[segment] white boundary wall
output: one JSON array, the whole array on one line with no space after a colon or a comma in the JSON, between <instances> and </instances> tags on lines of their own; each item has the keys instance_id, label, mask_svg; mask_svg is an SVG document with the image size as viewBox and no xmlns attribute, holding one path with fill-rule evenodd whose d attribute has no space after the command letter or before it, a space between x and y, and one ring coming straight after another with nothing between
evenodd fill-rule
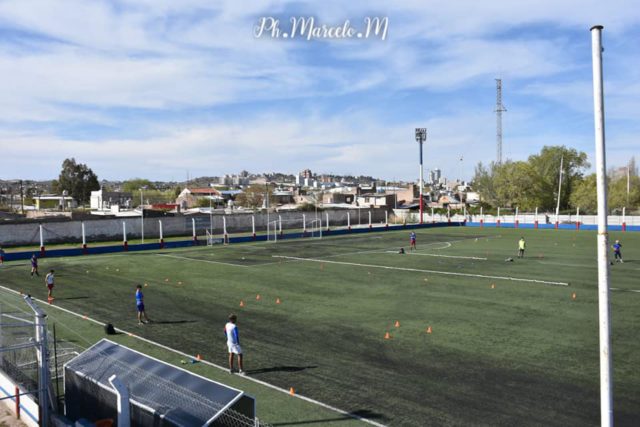
<instances>
[{"instance_id":1,"label":"white boundary wall","mask_svg":"<svg viewBox=\"0 0 640 427\"><path fill-rule=\"evenodd\" d=\"M30 427L38 427L38 415L39 413L38 406L30 395L20 395L21 416L20 421ZM15 383L0 370L0 397L15 396ZM4 407L8 408L15 417L15 399L4 399L0 401L0 408ZM25 391L21 391L22 394Z\"/></svg>"},{"instance_id":2,"label":"white boundary wall","mask_svg":"<svg viewBox=\"0 0 640 427\"><path fill-rule=\"evenodd\" d=\"M227 214L215 212L211 217L207 214L183 215L168 217L152 217L144 219L144 228L145 242L158 241L160 232L159 220L162 220L163 236L192 236L192 219L195 219L197 234L203 237L213 222L212 234L221 234L225 220L228 234L252 232L252 217L255 218L256 231L262 233L267 229L267 213L239 213ZM129 240L141 238L141 217L127 217L125 218L93 219L84 221L54 221L42 223L45 245L53 243L75 243L82 244L82 223L84 223L87 244L99 241L122 241L123 222L126 224L127 236ZM327 214L329 218L329 223L332 228L347 226L349 214L351 226L368 226L370 211L373 223L384 223L386 212L382 209L349 209L347 210L328 210L318 211L318 218L322 218L324 224ZM16 222L7 224L0 223L0 246L21 245L40 245L39 222ZM269 213L269 220L272 221L280 216L290 229L295 223L302 230L304 214L308 220L315 219L316 212L294 212Z\"/></svg>"}]
</instances>

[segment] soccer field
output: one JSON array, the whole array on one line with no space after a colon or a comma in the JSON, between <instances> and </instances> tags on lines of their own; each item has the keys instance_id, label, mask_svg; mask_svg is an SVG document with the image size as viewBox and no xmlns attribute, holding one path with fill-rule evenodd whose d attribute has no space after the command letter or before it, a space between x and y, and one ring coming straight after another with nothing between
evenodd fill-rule
<instances>
[{"instance_id":1,"label":"soccer field","mask_svg":"<svg viewBox=\"0 0 640 427\"><path fill-rule=\"evenodd\" d=\"M227 358L223 327L230 312L236 313L249 376L359 415L379 423L397 426L449 425L532 425L582 426L599 424L599 366L596 234L590 231L534 230L452 227L417 230L417 251L408 251L409 231L392 231L313 239L302 239L97 256L41 259L41 275L50 268L56 269L55 305L115 326L175 349L224 366ZM612 233L611 239L621 238L625 263L611 266L611 291L615 424L640 426L640 279L640 233ZM11 262L0 269L0 285L46 300L44 279L31 279L27 263ZM329 424L297 413L295 422L286 417L287 407L262 409L260 391L255 391L261 420L276 425ZM136 284L142 284L151 325L137 326L134 293ZM524 260L516 258L520 235L528 241ZM68 326L82 334L81 319L67 318ZM85 342L98 340L96 333L86 332ZM402 255L397 253L401 246L408 252Z\"/></svg>"}]
</instances>

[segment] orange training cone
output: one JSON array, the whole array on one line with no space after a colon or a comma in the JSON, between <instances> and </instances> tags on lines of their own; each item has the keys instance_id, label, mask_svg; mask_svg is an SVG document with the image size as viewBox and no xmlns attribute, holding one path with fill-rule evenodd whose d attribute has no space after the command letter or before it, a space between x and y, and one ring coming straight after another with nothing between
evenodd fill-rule
<instances>
[{"instance_id":1,"label":"orange training cone","mask_svg":"<svg viewBox=\"0 0 640 427\"><path fill-rule=\"evenodd\" d=\"M290 395L294 395L295 393L295 391L293 387L290 387L289 392Z\"/></svg>"},{"instance_id":2,"label":"orange training cone","mask_svg":"<svg viewBox=\"0 0 640 427\"><path fill-rule=\"evenodd\" d=\"M495 289L495 284L492 283L491 285L491 289Z\"/></svg>"},{"instance_id":3,"label":"orange training cone","mask_svg":"<svg viewBox=\"0 0 640 427\"><path fill-rule=\"evenodd\" d=\"M240 307L244 307L244 302L241 300L239 305Z\"/></svg>"},{"instance_id":4,"label":"orange training cone","mask_svg":"<svg viewBox=\"0 0 640 427\"><path fill-rule=\"evenodd\" d=\"M432 332L432 327L430 326L429 325L426 331L427 334L431 334Z\"/></svg>"},{"instance_id":5,"label":"orange training cone","mask_svg":"<svg viewBox=\"0 0 640 427\"><path fill-rule=\"evenodd\" d=\"M202 356L199 354L197 354L196 357L197 360L200 361L202 360Z\"/></svg>"},{"instance_id":6,"label":"orange training cone","mask_svg":"<svg viewBox=\"0 0 640 427\"><path fill-rule=\"evenodd\" d=\"M281 302L280 298L277 298L276 300L276 304L281 304Z\"/></svg>"},{"instance_id":7,"label":"orange training cone","mask_svg":"<svg viewBox=\"0 0 640 427\"><path fill-rule=\"evenodd\" d=\"M258 293L256 296L256 300L260 300L261 298L261 297Z\"/></svg>"},{"instance_id":8,"label":"orange training cone","mask_svg":"<svg viewBox=\"0 0 640 427\"><path fill-rule=\"evenodd\" d=\"M394 326L397 328L401 326L400 325L399 321L396 321Z\"/></svg>"},{"instance_id":9,"label":"orange training cone","mask_svg":"<svg viewBox=\"0 0 640 427\"><path fill-rule=\"evenodd\" d=\"M386 332L384 338L385 339L390 339L391 337L389 333L390 332Z\"/></svg>"},{"instance_id":10,"label":"orange training cone","mask_svg":"<svg viewBox=\"0 0 640 427\"><path fill-rule=\"evenodd\" d=\"M573 293L572 294L572 299L575 300L577 296L575 292Z\"/></svg>"}]
</instances>

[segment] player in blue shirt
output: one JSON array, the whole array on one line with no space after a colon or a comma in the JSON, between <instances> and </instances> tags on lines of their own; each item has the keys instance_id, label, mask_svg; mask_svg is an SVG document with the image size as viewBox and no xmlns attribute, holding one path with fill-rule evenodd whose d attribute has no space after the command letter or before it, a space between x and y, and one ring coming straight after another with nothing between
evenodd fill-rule
<instances>
[{"instance_id":1,"label":"player in blue shirt","mask_svg":"<svg viewBox=\"0 0 640 427\"><path fill-rule=\"evenodd\" d=\"M618 262L623 263L623 259L621 253L621 246L622 246L619 240L616 240L613 246L612 247L614 251L614 258L616 262Z\"/></svg>"},{"instance_id":2,"label":"player in blue shirt","mask_svg":"<svg viewBox=\"0 0 640 427\"><path fill-rule=\"evenodd\" d=\"M416 233L412 231L410 234L410 250L416 250Z\"/></svg>"},{"instance_id":3,"label":"player in blue shirt","mask_svg":"<svg viewBox=\"0 0 640 427\"><path fill-rule=\"evenodd\" d=\"M142 292L142 288L141 284L136 286L136 291L135 295L137 311L138 324L141 325L145 323L149 323L149 320L147 316L145 311L144 300L144 296ZM144 316L144 321L143 319Z\"/></svg>"}]
</instances>

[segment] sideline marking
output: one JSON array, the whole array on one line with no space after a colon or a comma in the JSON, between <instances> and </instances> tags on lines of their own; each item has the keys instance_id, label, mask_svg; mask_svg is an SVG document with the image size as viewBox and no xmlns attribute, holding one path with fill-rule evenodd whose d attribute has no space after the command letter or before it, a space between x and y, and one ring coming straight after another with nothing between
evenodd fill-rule
<instances>
[{"instance_id":1,"label":"sideline marking","mask_svg":"<svg viewBox=\"0 0 640 427\"><path fill-rule=\"evenodd\" d=\"M158 256L168 257L170 258L181 259L191 261L202 262L206 263L219 264L237 267L238 267L246 268L250 266L245 265L229 263L225 262L209 260L198 259L194 258L180 256L167 254L155 254Z\"/></svg>"},{"instance_id":2,"label":"sideline marking","mask_svg":"<svg viewBox=\"0 0 640 427\"><path fill-rule=\"evenodd\" d=\"M298 398L357 420L379 427L387 427L384 425L352 413L343 410L308 397L303 396L296 393L292 397ZM147 343L164 349L179 355L193 359L196 359L196 357L132 333L120 328L113 328L117 331L128 335L132 338L138 339ZM104 325L105 323L72 311L68 309L55 305L50 305L42 300L33 297L31 299L49 307L53 307L84 320L90 321L98 325ZM283 393L290 396L290 391L250 376L237 376ZM228 372L229 369L206 360L202 360L199 362L224 371ZM0 289L22 296L19 292L1 285Z\"/></svg>"},{"instance_id":3,"label":"sideline marking","mask_svg":"<svg viewBox=\"0 0 640 427\"><path fill-rule=\"evenodd\" d=\"M421 253L409 252L405 252L406 255L430 256L435 257L455 258L460 259L484 260L488 259L484 257L462 256L457 256L447 255L435 254ZM385 251L385 253L398 253L398 251Z\"/></svg>"},{"instance_id":4,"label":"sideline marking","mask_svg":"<svg viewBox=\"0 0 640 427\"><path fill-rule=\"evenodd\" d=\"M418 272L457 276L474 277L522 282L536 283L563 286L569 286L569 283L565 282L546 281L542 280L521 278L502 276L480 275L482 274L461 273L442 271L421 269L387 266L337 261L318 259L283 256L278 256L274 255L275 258L283 258L292 260L316 262L329 263L355 266L373 268L377 268L393 270Z\"/></svg>"}]
</instances>

